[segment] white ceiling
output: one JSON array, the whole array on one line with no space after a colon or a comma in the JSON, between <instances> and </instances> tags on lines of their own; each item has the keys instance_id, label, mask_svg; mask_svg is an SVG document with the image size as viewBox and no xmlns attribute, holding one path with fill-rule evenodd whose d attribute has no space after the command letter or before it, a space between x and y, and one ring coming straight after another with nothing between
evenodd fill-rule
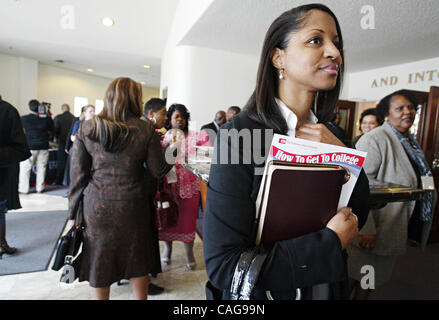
<instances>
[{"instance_id":1,"label":"white ceiling","mask_svg":"<svg viewBox=\"0 0 439 320\"><path fill-rule=\"evenodd\" d=\"M179 0L37 0L0 0L0 51L7 54L28 57L50 65L54 65L77 71L86 72L88 68L94 68L94 74L111 78L119 76L128 76L139 82L144 81L147 86L160 87L160 71L161 59ZM74 29L66 29L61 27L61 21L66 21L67 14L61 10L64 5L72 5L74 17ZM108 16L115 20L115 25L109 28L102 25L101 19ZM64 60L63 65L54 61L59 59ZM151 65L150 69L143 68L144 64Z\"/></svg>"},{"instance_id":2,"label":"white ceiling","mask_svg":"<svg viewBox=\"0 0 439 320\"><path fill-rule=\"evenodd\" d=\"M0 0L0 52L32 58L48 64L83 72L90 68L94 69L93 74L107 77L128 76L137 81L145 81L147 86L159 87L161 59L179 0ZM319 0L334 11L340 22L345 43L346 71L352 72L436 57L439 52L439 0ZM265 33L272 21L283 12L293 7L309 2L300 0L214 0L201 17L181 40L180 44L198 46L259 56ZM361 7L366 4L375 7L375 30L361 30ZM61 28L60 23L63 17L61 10L64 4L73 5L75 27L72 31ZM115 19L115 25L109 29L103 26L100 21L105 15ZM152 65L152 69L143 69L144 64ZM65 60L63 64L56 63L58 59Z\"/></svg>"},{"instance_id":3,"label":"white ceiling","mask_svg":"<svg viewBox=\"0 0 439 320\"><path fill-rule=\"evenodd\" d=\"M319 0L318 2L325 4L334 12L338 19L343 33L345 53L345 64L347 72L354 72L425 59L439 56L439 0ZM312 2L310 1L278 0L215 0L202 16L181 41L179 45L191 45L223 50L259 56L265 34L271 22L283 12L296 6ZM375 30L363 30L360 23L362 18L361 9L363 5L372 5L375 11Z\"/></svg>"}]
</instances>

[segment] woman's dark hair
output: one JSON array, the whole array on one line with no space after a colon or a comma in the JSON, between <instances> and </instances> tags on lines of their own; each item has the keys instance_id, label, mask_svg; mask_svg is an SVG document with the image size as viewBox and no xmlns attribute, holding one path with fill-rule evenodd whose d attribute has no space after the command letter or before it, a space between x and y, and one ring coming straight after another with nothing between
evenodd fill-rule
<instances>
[{"instance_id":1,"label":"woman's dark hair","mask_svg":"<svg viewBox=\"0 0 439 320\"><path fill-rule=\"evenodd\" d=\"M361 130L361 124L365 116L371 115L375 116L376 120L379 125L382 125L383 123L383 119L376 108L370 108L365 110L361 113L361 115L359 120L360 128L360 132Z\"/></svg>"},{"instance_id":2,"label":"woman's dark hair","mask_svg":"<svg viewBox=\"0 0 439 320\"><path fill-rule=\"evenodd\" d=\"M112 81L106 91L104 99L104 107L100 114L94 117L91 121L90 131L86 135L92 140L100 143L105 151L115 153L123 151L128 144L130 144L137 131L137 127L127 125L127 120L132 117L136 118L140 118L142 110L142 89L140 84L128 78L119 77Z\"/></svg>"},{"instance_id":3,"label":"woman's dark hair","mask_svg":"<svg viewBox=\"0 0 439 320\"><path fill-rule=\"evenodd\" d=\"M265 124L275 130L286 133L288 130L287 124L281 113L275 100L278 94L278 75L277 70L272 63L272 56L276 48L283 50L287 48L290 39L289 36L292 32L299 30L303 25L307 13L312 10L319 10L328 13L335 21L339 42L338 48L340 52L343 62L340 68L335 87L331 90L318 92L317 97L317 111L316 115L320 122L327 122L334 110L338 101L341 88L341 82L344 72L343 40L340 26L336 17L332 11L327 7L321 4L310 4L297 7L285 12L276 19L271 25L266 34L260 59L258 70L256 87L245 107L248 111L249 117L254 120Z\"/></svg>"},{"instance_id":4,"label":"woman's dark hair","mask_svg":"<svg viewBox=\"0 0 439 320\"><path fill-rule=\"evenodd\" d=\"M415 106L417 111L419 103L415 96L409 92L405 90L398 90L388 95L381 99L376 108L380 117L383 119L389 114L389 108L392 97L397 96L402 96L406 98L408 100Z\"/></svg>"},{"instance_id":5,"label":"woman's dark hair","mask_svg":"<svg viewBox=\"0 0 439 320\"><path fill-rule=\"evenodd\" d=\"M183 131L186 132L188 131L188 123L190 120L190 114L186 107L184 105L180 104L172 104L169 108L167 112L167 118L168 118L164 127L168 130L172 129L171 120L172 116L175 111L180 111L183 117L186 121L185 127Z\"/></svg>"}]
</instances>

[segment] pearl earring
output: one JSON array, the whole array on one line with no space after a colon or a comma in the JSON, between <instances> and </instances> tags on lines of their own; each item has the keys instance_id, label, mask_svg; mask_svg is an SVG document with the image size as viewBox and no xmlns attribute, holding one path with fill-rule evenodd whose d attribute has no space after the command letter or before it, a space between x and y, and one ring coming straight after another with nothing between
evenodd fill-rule
<instances>
[{"instance_id":1,"label":"pearl earring","mask_svg":"<svg viewBox=\"0 0 439 320\"><path fill-rule=\"evenodd\" d=\"M280 69L279 72L279 79L282 80L284 79L284 69Z\"/></svg>"}]
</instances>

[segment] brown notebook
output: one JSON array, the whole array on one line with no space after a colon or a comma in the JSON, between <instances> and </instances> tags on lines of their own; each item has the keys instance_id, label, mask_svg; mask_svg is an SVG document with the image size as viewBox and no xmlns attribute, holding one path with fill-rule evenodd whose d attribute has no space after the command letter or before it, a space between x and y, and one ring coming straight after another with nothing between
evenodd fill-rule
<instances>
[{"instance_id":1,"label":"brown notebook","mask_svg":"<svg viewBox=\"0 0 439 320\"><path fill-rule=\"evenodd\" d=\"M268 165L262 188L260 203L257 214L259 219L256 240L256 244L263 243L268 244L297 237L320 230L325 227L328 221L336 214L342 186L346 181L346 172L344 167L333 165L288 163L279 161L271 161Z\"/></svg>"}]
</instances>

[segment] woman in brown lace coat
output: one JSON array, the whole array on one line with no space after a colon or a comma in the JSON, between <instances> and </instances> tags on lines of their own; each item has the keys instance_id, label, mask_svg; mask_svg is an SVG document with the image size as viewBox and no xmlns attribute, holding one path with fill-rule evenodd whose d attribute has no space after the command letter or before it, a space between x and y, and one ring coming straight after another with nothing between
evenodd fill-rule
<instances>
[{"instance_id":1,"label":"woman in brown lace coat","mask_svg":"<svg viewBox=\"0 0 439 320\"><path fill-rule=\"evenodd\" d=\"M88 281L93 289L93 296L97 299L108 299L110 294L110 285L122 279L129 279L134 299L147 299L148 277L151 266L151 246L148 234L150 230L150 207L145 196L149 187L146 182L144 165L145 161L151 173L159 178L170 170L171 165L167 164L157 135L152 125L140 119L142 111L142 90L139 84L128 78L117 78L109 86L105 95L103 111L91 120L83 122L76 136L73 149L71 172L72 183L69 198L69 209L70 219L74 219L80 210L83 210L85 228L79 281Z\"/></svg>"}]
</instances>

